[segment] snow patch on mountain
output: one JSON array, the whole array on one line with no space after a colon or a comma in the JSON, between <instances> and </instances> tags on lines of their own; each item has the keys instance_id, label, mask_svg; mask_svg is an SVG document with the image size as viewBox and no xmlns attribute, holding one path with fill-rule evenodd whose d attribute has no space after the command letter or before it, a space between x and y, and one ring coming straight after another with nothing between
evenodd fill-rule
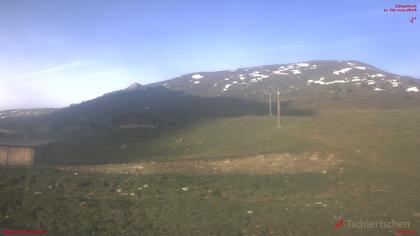
<instances>
[{"instance_id":1,"label":"snow patch on mountain","mask_svg":"<svg viewBox=\"0 0 420 236\"><path fill-rule=\"evenodd\" d=\"M386 77L386 76L380 73L376 73L378 74L367 75L371 78L382 78Z\"/></svg>"},{"instance_id":2,"label":"snow patch on mountain","mask_svg":"<svg viewBox=\"0 0 420 236\"><path fill-rule=\"evenodd\" d=\"M276 71L272 71L272 73L280 75L288 75L288 73L282 72L284 70L278 70Z\"/></svg>"},{"instance_id":3,"label":"snow patch on mountain","mask_svg":"<svg viewBox=\"0 0 420 236\"><path fill-rule=\"evenodd\" d=\"M398 82L397 81L397 80L390 80L389 82L391 83L392 87L397 87L401 84Z\"/></svg>"},{"instance_id":4,"label":"snow patch on mountain","mask_svg":"<svg viewBox=\"0 0 420 236\"><path fill-rule=\"evenodd\" d=\"M376 83L374 80L368 80L367 83L368 85L372 85Z\"/></svg>"},{"instance_id":5,"label":"snow patch on mountain","mask_svg":"<svg viewBox=\"0 0 420 236\"><path fill-rule=\"evenodd\" d=\"M224 92L228 90L232 85L230 84L226 84L222 92Z\"/></svg>"},{"instance_id":6,"label":"snow patch on mountain","mask_svg":"<svg viewBox=\"0 0 420 236\"><path fill-rule=\"evenodd\" d=\"M307 63L297 63L295 64L299 67L308 67L311 65Z\"/></svg>"},{"instance_id":7,"label":"snow patch on mountain","mask_svg":"<svg viewBox=\"0 0 420 236\"><path fill-rule=\"evenodd\" d=\"M326 79L323 77L322 77L318 80L308 80L307 84L311 84L312 83L322 85L327 85L341 83L347 83L351 81L346 80L348 79L342 80L336 80L328 82L323 81Z\"/></svg>"},{"instance_id":8,"label":"snow patch on mountain","mask_svg":"<svg viewBox=\"0 0 420 236\"><path fill-rule=\"evenodd\" d=\"M205 76L203 76L200 74L194 74L194 76L193 74L191 78L194 79L200 79L204 77Z\"/></svg>"},{"instance_id":9,"label":"snow patch on mountain","mask_svg":"<svg viewBox=\"0 0 420 236\"><path fill-rule=\"evenodd\" d=\"M408 92L419 92L419 89L416 87L410 87L405 90Z\"/></svg>"},{"instance_id":10,"label":"snow patch on mountain","mask_svg":"<svg viewBox=\"0 0 420 236\"><path fill-rule=\"evenodd\" d=\"M343 68L343 69L336 71L333 72L333 74L337 75L344 74L353 69L354 68Z\"/></svg>"},{"instance_id":11,"label":"snow patch on mountain","mask_svg":"<svg viewBox=\"0 0 420 236\"><path fill-rule=\"evenodd\" d=\"M261 77L259 78L263 79L270 77L268 75L260 74L260 72L259 71L255 71L249 74L249 75L253 77Z\"/></svg>"}]
</instances>

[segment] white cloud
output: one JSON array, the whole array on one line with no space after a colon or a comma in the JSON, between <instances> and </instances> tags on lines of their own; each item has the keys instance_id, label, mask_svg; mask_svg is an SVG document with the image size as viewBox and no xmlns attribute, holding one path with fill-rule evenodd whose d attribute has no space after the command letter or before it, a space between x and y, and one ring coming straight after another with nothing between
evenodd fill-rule
<instances>
[{"instance_id":1,"label":"white cloud","mask_svg":"<svg viewBox=\"0 0 420 236\"><path fill-rule=\"evenodd\" d=\"M85 66L89 64L89 61L85 60L87 61L77 61L69 63L56 65L43 69L38 70L26 73L19 77L23 78L34 77L36 77L37 76L49 74L62 71L65 70L69 70Z\"/></svg>"},{"instance_id":2,"label":"white cloud","mask_svg":"<svg viewBox=\"0 0 420 236\"><path fill-rule=\"evenodd\" d=\"M0 77L0 110L12 108L54 107L61 107L95 98L109 92L124 88L135 82L146 84L161 78L162 76L157 68L148 66L139 66L135 69L114 65L96 62L82 61L76 61L71 63L61 64L41 69L19 74L15 72L12 76Z\"/></svg>"}]
</instances>

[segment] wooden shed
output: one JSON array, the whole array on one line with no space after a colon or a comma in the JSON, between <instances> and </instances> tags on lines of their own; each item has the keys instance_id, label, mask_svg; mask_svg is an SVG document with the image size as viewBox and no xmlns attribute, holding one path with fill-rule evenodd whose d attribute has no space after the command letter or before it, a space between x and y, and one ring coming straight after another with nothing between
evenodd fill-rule
<instances>
[{"instance_id":1,"label":"wooden shed","mask_svg":"<svg viewBox=\"0 0 420 236\"><path fill-rule=\"evenodd\" d=\"M37 158L40 158L46 151L49 145L57 141L56 140L36 139L0 139L0 165L33 165L37 162Z\"/></svg>"}]
</instances>

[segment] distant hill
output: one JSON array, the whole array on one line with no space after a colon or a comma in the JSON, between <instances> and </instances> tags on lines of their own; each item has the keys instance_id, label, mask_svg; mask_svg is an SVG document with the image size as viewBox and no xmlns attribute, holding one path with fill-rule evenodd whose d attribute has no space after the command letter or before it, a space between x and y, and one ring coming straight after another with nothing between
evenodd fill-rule
<instances>
[{"instance_id":1,"label":"distant hill","mask_svg":"<svg viewBox=\"0 0 420 236\"><path fill-rule=\"evenodd\" d=\"M275 92L280 90L282 102L282 114L287 115L309 115L323 108L339 108L344 109L354 107L389 108L416 105L420 105L420 97L419 93L420 81L411 77L395 75L358 61L307 61L297 63L260 66L212 72L197 72L188 74L172 79L147 85L134 84L125 89L108 93L92 100L77 104L57 110L51 110L44 115L36 117L17 116L31 125L38 123L47 123L54 124L74 122L80 123L87 122L107 127L114 118L133 112L145 119L154 119L162 121L166 124L198 118L267 114L267 106L269 93L273 95L273 104L275 100Z\"/></svg>"},{"instance_id":2,"label":"distant hill","mask_svg":"<svg viewBox=\"0 0 420 236\"><path fill-rule=\"evenodd\" d=\"M17 118L25 118L36 117L48 114L56 110L58 110L54 108L42 108L38 109L13 109L0 111L0 120L14 119Z\"/></svg>"}]
</instances>

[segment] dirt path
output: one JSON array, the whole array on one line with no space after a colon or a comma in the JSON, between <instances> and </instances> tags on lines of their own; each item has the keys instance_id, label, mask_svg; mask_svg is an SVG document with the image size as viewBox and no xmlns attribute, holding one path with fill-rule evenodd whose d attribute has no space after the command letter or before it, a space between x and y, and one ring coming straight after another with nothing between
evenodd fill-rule
<instances>
[{"instance_id":1,"label":"dirt path","mask_svg":"<svg viewBox=\"0 0 420 236\"><path fill-rule=\"evenodd\" d=\"M252 156L248 156L237 158L210 160L182 160L162 162L143 162L123 164L84 165L76 166L63 166L57 167L62 170L81 171L92 171L108 173L139 174L168 173L185 173L208 174L222 174L226 173L247 174L278 174L285 173L314 172L327 173L328 170L336 167L344 161L338 159L337 155L333 154L306 153L301 155L281 154L273 154Z\"/></svg>"}]
</instances>

